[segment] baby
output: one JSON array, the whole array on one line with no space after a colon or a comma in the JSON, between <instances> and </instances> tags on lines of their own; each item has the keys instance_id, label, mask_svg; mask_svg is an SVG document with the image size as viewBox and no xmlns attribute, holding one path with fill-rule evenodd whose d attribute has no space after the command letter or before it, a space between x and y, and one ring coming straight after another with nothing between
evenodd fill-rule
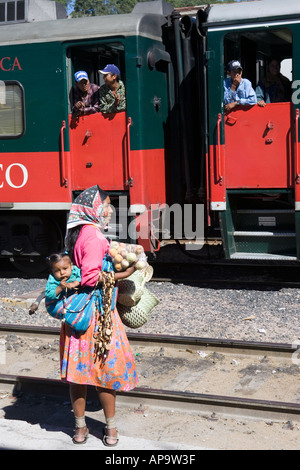
<instances>
[{"instance_id":1,"label":"baby","mask_svg":"<svg viewBox=\"0 0 300 470\"><path fill-rule=\"evenodd\" d=\"M74 289L80 285L81 277L81 273L79 268L73 264L68 254L64 252L59 254L54 254L49 257L49 262L51 273L48 278L46 287L45 292L46 299L51 300L59 299L61 292L67 289Z\"/></svg>"}]
</instances>

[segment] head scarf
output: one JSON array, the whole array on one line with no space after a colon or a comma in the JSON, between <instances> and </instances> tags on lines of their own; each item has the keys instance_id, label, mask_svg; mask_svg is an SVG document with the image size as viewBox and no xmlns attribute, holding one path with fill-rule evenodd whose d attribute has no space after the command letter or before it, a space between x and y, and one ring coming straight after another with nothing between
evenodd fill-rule
<instances>
[{"instance_id":1,"label":"head scarf","mask_svg":"<svg viewBox=\"0 0 300 470\"><path fill-rule=\"evenodd\" d=\"M71 207L67 224L67 228L68 230L75 227L79 225L92 224L97 226L101 229L105 228L107 224L106 216L103 206L103 202L107 195L98 185L96 185L83 191L80 195L76 197Z\"/></svg>"}]
</instances>

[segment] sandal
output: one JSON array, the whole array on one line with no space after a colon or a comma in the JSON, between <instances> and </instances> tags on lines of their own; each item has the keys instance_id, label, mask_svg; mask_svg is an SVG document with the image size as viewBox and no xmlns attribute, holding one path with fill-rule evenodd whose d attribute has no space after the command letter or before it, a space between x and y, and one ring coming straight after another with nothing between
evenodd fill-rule
<instances>
[{"instance_id":1,"label":"sandal","mask_svg":"<svg viewBox=\"0 0 300 470\"><path fill-rule=\"evenodd\" d=\"M105 425L103 439L103 443L105 446L112 447L117 446L119 441L118 432L117 430L116 436L112 436L108 435L108 433L109 429ZM109 443L108 440L112 440L117 441L113 443Z\"/></svg>"},{"instance_id":2,"label":"sandal","mask_svg":"<svg viewBox=\"0 0 300 470\"><path fill-rule=\"evenodd\" d=\"M84 428L75 427L75 433L72 439L72 442L75 444L85 444L89 436L89 429L85 426ZM83 429L85 430L85 432L81 432L79 431ZM76 439L80 438L83 440L78 440Z\"/></svg>"}]
</instances>

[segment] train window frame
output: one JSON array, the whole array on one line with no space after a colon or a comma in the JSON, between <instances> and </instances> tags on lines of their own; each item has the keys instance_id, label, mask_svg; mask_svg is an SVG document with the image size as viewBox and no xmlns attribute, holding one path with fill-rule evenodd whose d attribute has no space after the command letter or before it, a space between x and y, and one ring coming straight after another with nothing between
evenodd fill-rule
<instances>
[{"instance_id":1,"label":"train window frame","mask_svg":"<svg viewBox=\"0 0 300 470\"><path fill-rule=\"evenodd\" d=\"M103 59L98 50L102 47L107 48L111 45L116 48L115 50L119 49L118 54L119 60L116 64L119 68L121 72L121 79L125 85L125 91L126 89L126 73L125 60L126 50L124 40L118 37L119 38L108 38L90 41L76 42L67 44L66 51L67 68L68 72L67 85L69 98L68 103L69 113L71 112L72 106L72 89L75 85L74 74L79 69L77 64L77 67L74 62L74 55L72 54L76 49L81 50L82 54L86 51L93 55L93 52L98 54L97 65L95 60L89 61L93 68L82 67L81 70L86 70L89 76L91 84L92 82L100 86L104 84L103 76L97 72L104 67L108 63L115 63L112 59L108 61L108 55L103 55Z\"/></svg>"},{"instance_id":2,"label":"train window frame","mask_svg":"<svg viewBox=\"0 0 300 470\"><path fill-rule=\"evenodd\" d=\"M242 61L243 71L243 77L250 80L255 90L259 80L266 74L268 58L273 57L277 57L280 63L285 59L289 59L293 62L293 30L287 25L280 26L276 25L262 28L258 27L254 29L251 28L247 29L231 31L224 35L223 39L224 61L224 76L226 77L227 70L225 70L229 60L236 59ZM256 44L256 50L251 50L251 46L247 49L246 44L242 45L242 39ZM231 49L236 51L236 57L229 57L229 44L231 40ZM269 43L261 47L263 42L262 38L265 34L269 39ZM276 40L278 44L276 52L273 52L276 46ZM243 52L247 50L247 54Z\"/></svg>"},{"instance_id":3,"label":"train window frame","mask_svg":"<svg viewBox=\"0 0 300 470\"><path fill-rule=\"evenodd\" d=\"M2 0L0 3L0 25L7 24L11 24L18 23L26 21L28 14L28 3L24 0Z\"/></svg>"},{"instance_id":4,"label":"train window frame","mask_svg":"<svg viewBox=\"0 0 300 470\"><path fill-rule=\"evenodd\" d=\"M22 137L25 133L26 129L25 110L25 95L24 88L20 82L13 80L1 80L0 83L0 140L14 139L18 139ZM16 111L20 112L19 113L18 118L20 121L20 132L16 133L1 133L2 110L6 109L1 107L6 105L6 90L3 89L9 86L13 86L17 87L20 91L20 101L19 99L20 107L12 107L11 109L13 113L12 119L15 123Z\"/></svg>"}]
</instances>

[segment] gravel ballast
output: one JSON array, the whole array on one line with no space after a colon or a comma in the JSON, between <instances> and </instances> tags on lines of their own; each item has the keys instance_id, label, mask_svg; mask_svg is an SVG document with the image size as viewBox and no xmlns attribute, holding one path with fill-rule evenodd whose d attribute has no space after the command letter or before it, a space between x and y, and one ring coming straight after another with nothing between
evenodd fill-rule
<instances>
[{"instance_id":1,"label":"gravel ballast","mask_svg":"<svg viewBox=\"0 0 300 470\"><path fill-rule=\"evenodd\" d=\"M220 339L232 339L263 342L300 344L299 321L299 293L297 288L233 286L205 283L197 285L190 283L156 282L152 281L146 285L159 299L160 303L153 311L149 322L138 330L127 330L134 332ZM121 438L121 449L138 448L136 439L140 437L162 445L162 441L166 439L180 450L186 445L208 449L243 450L262 450L295 449L299 448L299 422L290 420L276 421L269 419L255 419L242 416L230 417L217 414L208 409L207 413L168 410L147 407L140 413L140 405L138 401L133 409L117 404L118 427ZM7 445L22 449L22 426L26 426L27 434L33 438L29 442L26 434L26 444L34 448L48 448L55 436L62 443L62 436L67 436L65 446L70 442L69 435L74 425L69 400L60 407L53 400L42 397L23 395L15 403L13 398L3 392L0 398L0 418L2 431L0 441L7 442L7 434L17 422L17 428ZM29 279L3 275L0 279L0 323L42 326L59 326L60 322L54 319L47 313L43 301L35 314L28 315L29 307L39 290L45 289L46 277ZM31 344L34 348L36 363L45 370L46 360L50 362L47 378L59 378L59 339L55 338L48 343L35 340L27 340L13 333L1 340L6 342L7 357L11 354L18 355L18 360L10 366L9 373L32 374L32 358L26 356ZM151 369L139 355L136 359L140 380L148 386L152 385ZM90 403L87 415L90 423L94 423L94 435L98 435L103 416L102 410L92 409ZM227 368L222 367L220 380L229 380ZM204 389L204 393L221 393L215 384L212 392ZM129 447L128 437L134 438L134 447ZM42 431L48 427L51 431L51 438ZM30 420L31 413L36 424L34 431ZM245 379L243 369L238 383ZM261 369L254 369L254 380ZM67 426L67 434L61 431L62 426ZM280 374L271 374L276 381ZM152 444L148 442L146 448L150 450ZM34 296L28 295L34 291ZM99 442L95 439L98 448Z\"/></svg>"},{"instance_id":2,"label":"gravel ballast","mask_svg":"<svg viewBox=\"0 0 300 470\"><path fill-rule=\"evenodd\" d=\"M299 303L300 294L297 288L282 288L276 287L256 288L231 287L225 288L221 286L203 285L198 286L190 284L166 282L155 282L151 281L146 286L160 301L159 305L152 311L151 319L141 328L133 331L144 333L163 334L222 339L236 339L241 340L297 344L300 338L299 323L300 318ZM27 294L45 287L46 279L33 278L29 279L1 277L0 282L0 323L27 324L45 326L59 326L60 322L52 318L45 310L44 301L40 305L38 311L33 315L29 315L28 310L31 300Z\"/></svg>"}]
</instances>

